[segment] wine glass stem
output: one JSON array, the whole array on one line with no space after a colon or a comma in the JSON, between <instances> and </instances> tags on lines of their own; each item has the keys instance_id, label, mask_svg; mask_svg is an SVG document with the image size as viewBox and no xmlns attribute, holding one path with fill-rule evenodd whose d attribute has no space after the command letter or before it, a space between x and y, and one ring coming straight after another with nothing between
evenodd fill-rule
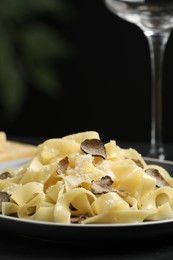
<instances>
[{"instance_id":1,"label":"wine glass stem","mask_svg":"<svg viewBox=\"0 0 173 260\"><path fill-rule=\"evenodd\" d=\"M152 82L151 95L151 144L149 154L150 157L158 158L164 160L165 158L165 152L162 140L162 101L162 83L163 63L163 59L166 46L170 33L170 31L163 31L159 33L155 33L147 31L145 32L144 32L148 40L149 44L151 64L151 78Z\"/></svg>"}]
</instances>

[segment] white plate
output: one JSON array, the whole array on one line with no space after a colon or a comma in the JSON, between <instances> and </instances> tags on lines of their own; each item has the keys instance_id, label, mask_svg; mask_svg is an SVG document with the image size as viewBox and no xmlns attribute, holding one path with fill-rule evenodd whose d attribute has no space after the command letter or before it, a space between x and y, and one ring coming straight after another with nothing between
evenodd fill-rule
<instances>
[{"instance_id":1,"label":"white plate","mask_svg":"<svg viewBox=\"0 0 173 260\"><path fill-rule=\"evenodd\" d=\"M5 231L13 232L18 235L20 235L31 238L47 240L60 241L77 241L94 240L92 241L98 240L102 241L103 240L132 239L142 237L142 238L154 236L159 235L163 236L164 235L173 234L173 220L154 221L150 221L142 223L109 224L71 224L69 225L29 220L14 218L16 217L4 216L0 215L0 230ZM173 161L162 161L155 159L145 157L145 159L148 164L152 164L154 163L164 167L173 176ZM0 170L11 167L17 167L28 161L30 159L23 159L21 160L16 160L3 163L0 163Z\"/></svg>"},{"instance_id":2,"label":"white plate","mask_svg":"<svg viewBox=\"0 0 173 260\"><path fill-rule=\"evenodd\" d=\"M0 162L0 171L7 168L11 168L20 167L18 166L25 164L23 163L27 163L30 159L31 158L26 158L24 159L12 160L4 162Z\"/></svg>"}]
</instances>

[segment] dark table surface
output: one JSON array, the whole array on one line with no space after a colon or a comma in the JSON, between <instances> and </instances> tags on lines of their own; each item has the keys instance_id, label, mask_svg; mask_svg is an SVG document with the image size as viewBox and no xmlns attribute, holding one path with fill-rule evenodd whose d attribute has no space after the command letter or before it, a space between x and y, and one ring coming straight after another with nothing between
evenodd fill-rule
<instances>
[{"instance_id":1,"label":"dark table surface","mask_svg":"<svg viewBox=\"0 0 173 260\"><path fill-rule=\"evenodd\" d=\"M160 237L153 238L152 240L149 238L145 240L132 240L116 242L104 241L104 236L103 239L104 243L100 244L95 241L88 241L84 244L69 242L65 243L57 242L48 242L40 241L24 238L18 238L15 234L11 237L7 236L1 244L0 254L0 258L5 260L9 259L20 260L18 259L26 260L30 259L35 260L48 260L59 259L66 260L70 259L79 260L79 259L86 260L111 260L115 259L128 260L135 260L133 259L142 260L155 259L159 260L162 259L166 259L171 260L173 257L173 242L171 238L167 238L167 239Z\"/></svg>"},{"instance_id":2,"label":"dark table surface","mask_svg":"<svg viewBox=\"0 0 173 260\"><path fill-rule=\"evenodd\" d=\"M61 237L59 237L59 240L54 241L38 240L33 237L33 238L19 236L17 232L16 233L1 231L1 236L0 255L0 259L7 260L20 260L18 259L26 260L30 259L35 260L48 260L59 259L66 260L70 259L79 260L111 260L115 259L128 260L150 260L148 259L157 260L166 259L170 260L173 259L173 231L167 235L166 234L162 235L153 236L149 232L148 237L143 238L141 233L138 238L133 239L133 233L131 239L126 239L126 237L123 239L118 239L119 233L115 233L116 239L108 240L104 238L104 234L97 242L96 238L93 242L92 238L85 241L82 241L79 236L78 241L74 240L69 241L67 236L66 241L61 241ZM173 229L173 224L171 228Z\"/></svg>"},{"instance_id":3,"label":"dark table surface","mask_svg":"<svg viewBox=\"0 0 173 260\"><path fill-rule=\"evenodd\" d=\"M154 260L167 259L173 259L173 224L170 224L170 233L162 235L162 232L156 236L152 236L149 231L147 236L143 237L142 234L134 238L132 233L131 239L125 237L118 240L119 234L115 234L116 239L105 240L104 236L98 240L87 239L86 241L83 241L79 238L76 242L76 239L69 241L68 236L66 241L59 239L55 241L36 239L33 237L24 237L19 235L18 232L10 232L5 230L5 228L1 229L0 243L0 258L5 260L18 259L28 260L29 259L36 260L43 259L41 260L50 259L48 260L59 259L66 260L71 259L94 260L98 259L103 260L111 260L115 259L128 260L134 259L141 260L150 259ZM149 146L148 144L130 143L120 143L119 145L125 148L132 147L138 150L144 157L147 153ZM166 144L165 146L167 154L167 160L173 160L173 144ZM20 141L37 144L41 142L42 140L37 141L35 140L23 139Z\"/></svg>"}]
</instances>

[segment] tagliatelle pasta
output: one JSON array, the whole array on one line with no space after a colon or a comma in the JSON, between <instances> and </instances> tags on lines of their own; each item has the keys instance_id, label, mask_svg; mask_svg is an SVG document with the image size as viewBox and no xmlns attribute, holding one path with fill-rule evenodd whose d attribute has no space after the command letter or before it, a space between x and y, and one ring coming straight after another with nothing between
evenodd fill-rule
<instances>
[{"instance_id":1,"label":"tagliatelle pasta","mask_svg":"<svg viewBox=\"0 0 173 260\"><path fill-rule=\"evenodd\" d=\"M6 133L2 131L0 131L0 162L4 162L6 161L20 159L24 158L28 158L35 155L36 150L36 146L34 145L29 144L15 141L9 140Z\"/></svg>"},{"instance_id":2,"label":"tagliatelle pasta","mask_svg":"<svg viewBox=\"0 0 173 260\"><path fill-rule=\"evenodd\" d=\"M137 223L152 220L161 220L173 218L173 179L167 170L157 165L148 165L140 154L133 148L124 149L118 146L115 140L111 140L106 143L101 142L99 134L95 131L88 131L57 138L49 139L37 146L36 152L30 161L19 167L14 169L4 169L0 175L0 203L1 214L26 219L52 222L68 224L76 223L85 224Z\"/></svg>"}]
</instances>

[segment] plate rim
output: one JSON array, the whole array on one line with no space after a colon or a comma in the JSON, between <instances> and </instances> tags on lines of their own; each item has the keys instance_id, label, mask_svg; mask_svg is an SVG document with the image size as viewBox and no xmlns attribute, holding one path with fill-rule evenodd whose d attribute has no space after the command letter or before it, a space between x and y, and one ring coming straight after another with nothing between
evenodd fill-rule
<instances>
[{"instance_id":1,"label":"plate rim","mask_svg":"<svg viewBox=\"0 0 173 260\"><path fill-rule=\"evenodd\" d=\"M163 160L155 158L145 156L141 157L145 160L151 161L150 160L155 162L164 163L168 164L173 165L173 161L171 160L167 160L165 159Z\"/></svg>"}]
</instances>

